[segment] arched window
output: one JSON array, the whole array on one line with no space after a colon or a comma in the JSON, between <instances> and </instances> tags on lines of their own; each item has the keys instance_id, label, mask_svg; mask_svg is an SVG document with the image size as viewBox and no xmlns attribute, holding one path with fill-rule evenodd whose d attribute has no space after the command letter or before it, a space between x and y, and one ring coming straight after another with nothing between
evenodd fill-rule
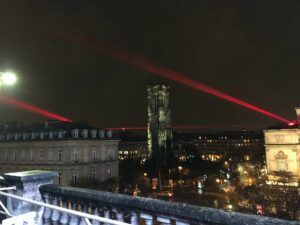
<instances>
[{"instance_id":1,"label":"arched window","mask_svg":"<svg viewBox=\"0 0 300 225\"><path fill-rule=\"evenodd\" d=\"M285 155L283 151L279 151L275 157L277 164L277 171L285 172L288 171L288 164L287 160L288 156L286 154Z\"/></svg>"}]
</instances>

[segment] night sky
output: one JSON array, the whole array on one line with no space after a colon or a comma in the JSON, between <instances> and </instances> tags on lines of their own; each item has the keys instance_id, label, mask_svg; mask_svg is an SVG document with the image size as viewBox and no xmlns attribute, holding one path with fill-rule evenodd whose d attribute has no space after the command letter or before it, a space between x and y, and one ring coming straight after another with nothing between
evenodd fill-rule
<instances>
[{"instance_id":1,"label":"night sky","mask_svg":"<svg viewBox=\"0 0 300 225\"><path fill-rule=\"evenodd\" d=\"M103 1L58 1L53 0L25 1L0 0L0 71L13 70L20 76L17 87L1 90L7 95L38 106L77 121L86 121L93 125L101 127L146 126L146 86L149 81L167 83L171 88L170 98L173 124L180 125L218 125L237 124L263 126L277 122L259 114L173 82L165 80L133 66L110 58L79 43L75 43L64 37L80 33L119 49L123 49L211 86L289 119L295 119L294 107L300 105L300 97L298 93L300 81L300 1L219 1L215 0L203 1L176 0L142 1L109 0ZM0 102L0 122L13 121L28 123L42 121L46 118L41 117L4 104Z\"/></svg>"}]
</instances>

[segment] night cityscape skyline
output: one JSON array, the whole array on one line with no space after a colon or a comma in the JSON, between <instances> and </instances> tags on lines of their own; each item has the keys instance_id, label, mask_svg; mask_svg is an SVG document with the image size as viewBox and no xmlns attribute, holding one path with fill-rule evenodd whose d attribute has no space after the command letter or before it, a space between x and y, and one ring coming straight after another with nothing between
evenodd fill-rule
<instances>
[{"instance_id":1,"label":"night cityscape skyline","mask_svg":"<svg viewBox=\"0 0 300 225\"><path fill-rule=\"evenodd\" d=\"M5 34L1 36L1 68L14 70L20 74L19 85L12 90L4 90L9 95L78 121L85 120L102 127L138 126L146 124L145 88L149 80L166 83L171 86L170 100L173 125L214 125L239 124L243 125L256 124L260 128L277 122L256 113L161 78L122 62L112 59L79 45L49 34L61 29L72 35L77 31L94 38L103 40L111 45L149 59L175 71L179 71L196 80L238 97L291 120L294 119L292 107L298 104L293 91L298 80L296 63L292 58L297 58L295 50L297 45L297 17L296 10L298 3L293 1L288 6L278 7L276 0L273 4L263 3L218 3L213 1L187 2L176 1L170 4L158 2L143 5L137 2L128 3L117 2L117 7L112 3L99 2L94 5L73 2L71 7L64 3L56 4L49 1L35 4L15 3L4 0L1 4L1 23L7 27ZM45 119L2 104L2 122L10 121L27 122L41 121ZM155 7L155 18L150 16ZM78 101L85 110L79 110ZM281 76L283 70L290 75ZM119 116L112 116L112 112L117 112Z\"/></svg>"},{"instance_id":2,"label":"night cityscape skyline","mask_svg":"<svg viewBox=\"0 0 300 225\"><path fill-rule=\"evenodd\" d=\"M275 224L300 225L300 103L296 91L300 83L299 50L300 1L283 2L279 0L267 1L172 0L158 1L121 0L103 1L20 1L2 0L0 4L0 26L3 32L0 37L0 223L4 225L18 224L55 225L63 224L98 225L102 224L123 225L194 225Z\"/></svg>"}]
</instances>

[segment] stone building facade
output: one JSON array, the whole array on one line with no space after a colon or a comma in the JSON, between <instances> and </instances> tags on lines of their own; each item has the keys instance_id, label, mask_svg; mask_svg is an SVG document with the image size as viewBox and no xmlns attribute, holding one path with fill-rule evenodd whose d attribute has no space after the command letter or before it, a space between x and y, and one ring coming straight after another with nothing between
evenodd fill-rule
<instances>
[{"instance_id":1,"label":"stone building facade","mask_svg":"<svg viewBox=\"0 0 300 225\"><path fill-rule=\"evenodd\" d=\"M281 174L289 175L295 179L295 180L300 178L300 145L299 141L300 135L300 129L280 129L276 130L266 130L265 133L266 162L267 166L267 170L270 178L275 179L275 176Z\"/></svg>"},{"instance_id":2,"label":"stone building facade","mask_svg":"<svg viewBox=\"0 0 300 225\"><path fill-rule=\"evenodd\" d=\"M154 151L170 150L171 146L172 137L171 122L171 112L169 104L169 86L161 84L154 85L147 85L147 109L148 113L147 118L147 137L148 149L150 156Z\"/></svg>"},{"instance_id":3,"label":"stone building facade","mask_svg":"<svg viewBox=\"0 0 300 225\"><path fill-rule=\"evenodd\" d=\"M70 185L85 181L92 180L104 181L111 178L116 178L118 175L118 146L119 140L112 138L112 131L100 130L83 122L73 122L67 123L63 122L51 121L44 124L36 124L31 126L21 127L14 124L7 124L1 127L0 132L0 175L9 172L32 170L41 170L56 171L59 175L55 182L62 185Z\"/></svg>"},{"instance_id":4,"label":"stone building facade","mask_svg":"<svg viewBox=\"0 0 300 225\"><path fill-rule=\"evenodd\" d=\"M300 177L300 130L298 126L299 121L294 125L289 127L285 127L274 129L269 129L264 131L265 139L266 161L267 170L268 174L268 180L271 182L281 182L285 180L292 185L297 185ZM296 109L298 119L300 118L299 113L299 108Z\"/></svg>"}]
</instances>

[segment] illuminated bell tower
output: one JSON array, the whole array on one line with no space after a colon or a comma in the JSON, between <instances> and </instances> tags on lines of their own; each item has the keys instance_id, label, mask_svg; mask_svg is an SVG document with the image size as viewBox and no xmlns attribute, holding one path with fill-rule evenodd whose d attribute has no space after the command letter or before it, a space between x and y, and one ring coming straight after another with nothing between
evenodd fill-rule
<instances>
[{"instance_id":1,"label":"illuminated bell tower","mask_svg":"<svg viewBox=\"0 0 300 225\"><path fill-rule=\"evenodd\" d=\"M166 151L170 151L172 135L171 127L171 123L169 103L169 86L162 84L157 84L155 85L148 85L147 88L148 112L147 129L147 138L149 154L150 156L156 151L162 151L163 149Z\"/></svg>"}]
</instances>

